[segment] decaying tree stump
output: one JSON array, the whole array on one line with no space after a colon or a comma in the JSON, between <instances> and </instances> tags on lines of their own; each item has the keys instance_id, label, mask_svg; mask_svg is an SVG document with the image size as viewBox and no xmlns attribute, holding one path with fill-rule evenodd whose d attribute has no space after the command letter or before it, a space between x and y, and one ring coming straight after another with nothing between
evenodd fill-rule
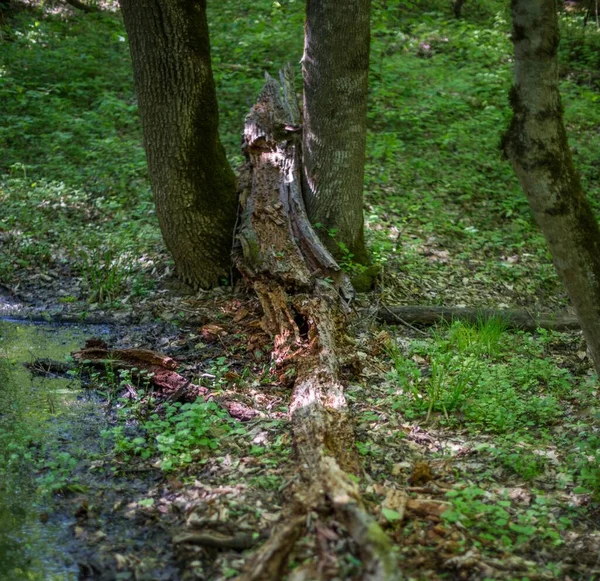
<instances>
[{"instance_id":1,"label":"decaying tree stump","mask_svg":"<svg viewBox=\"0 0 600 581\"><path fill-rule=\"evenodd\" d=\"M306 217L301 192L300 114L291 82L291 74L286 71L281 77L281 85L270 77L246 120L243 142L247 162L243 182L242 205L243 213L237 237L240 249L234 253L238 268L257 293L264 311L263 326L274 338L274 359L280 368L295 366L295 380L290 408L291 421L299 474L281 522L276 526L270 538L256 553L244 575L245 580L278 580L284 573L288 558L298 539L332 527L346 531L353 541L363 565L362 578L370 580L395 579L397 574L389 539L363 505L358 487L349 474L360 475L361 469L355 446L353 428L339 375L347 340L344 331L352 289L337 263L320 242ZM318 579L332 578L326 571L327 551L322 551L317 560L306 567L303 578Z\"/></svg>"}]
</instances>

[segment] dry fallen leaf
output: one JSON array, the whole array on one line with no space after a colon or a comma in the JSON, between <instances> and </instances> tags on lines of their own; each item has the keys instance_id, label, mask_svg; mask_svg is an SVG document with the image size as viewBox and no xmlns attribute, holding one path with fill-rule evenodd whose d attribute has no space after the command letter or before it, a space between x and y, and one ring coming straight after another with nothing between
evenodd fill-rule
<instances>
[{"instance_id":1,"label":"dry fallen leaf","mask_svg":"<svg viewBox=\"0 0 600 581\"><path fill-rule=\"evenodd\" d=\"M406 505L407 510L419 516L432 516L441 517L442 514L451 508L451 503L447 502L428 499L408 499Z\"/></svg>"}]
</instances>

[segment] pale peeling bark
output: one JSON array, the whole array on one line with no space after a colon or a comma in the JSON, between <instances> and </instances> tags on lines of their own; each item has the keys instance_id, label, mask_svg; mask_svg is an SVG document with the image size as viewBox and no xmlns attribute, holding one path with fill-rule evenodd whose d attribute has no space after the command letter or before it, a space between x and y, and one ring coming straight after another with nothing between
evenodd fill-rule
<instances>
[{"instance_id":1,"label":"pale peeling bark","mask_svg":"<svg viewBox=\"0 0 600 581\"><path fill-rule=\"evenodd\" d=\"M255 555L243 576L245 580L279 580L285 573L288 558L299 538L316 537L318 530L340 523L357 545L363 565L362 580L396 579L397 574L389 540L363 505L357 485L347 473L359 474L361 469L354 440L353 429L339 376L341 353L345 343L344 327L346 323L347 307L342 296L348 289L345 275L311 228L302 204L300 182L300 140L297 124L299 113L290 88L287 100L281 98L279 84L270 78L247 119L244 136L244 150L248 161L242 205L243 217L238 235L241 250L235 261L246 279L252 283L264 309L264 328L274 336L274 358L280 370L294 364L296 375L290 407L292 429L299 470L291 501L284 510L284 517L267 542ZM332 579L326 554L322 554L302 573L311 579Z\"/></svg>"},{"instance_id":2,"label":"pale peeling bark","mask_svg":"<svg viewBox=\"0 0 600 581\"><path fill-rule=\"evenodd\" d=\"M511 91L511 103L514 115L511 124L504 138L504 150L511 161L532 208L535 217L549 245L554 264L574 307L596 369L600 374L600 230L582 188L579 177L573 163L563 122L563 113L559 91L557 53L559 39L557 5L554 0L513 0L512 9L515 56L514 86Z\"/></svg>"},{"instance_id":3,"label":"pale peeling bark","mask_svg":"<svg viewBox=\"0 0 600 581\"><path fill-rule=\"evenodd\" d=\"M354 256L354 261L364 264L368 262L363 229L363 190L366 136L367 99L370 35L370 0L307 0L304 55L302 61L304 88L303 162L304 166L303 184L306 207L311 223L322 224L321 239L334 256L344 258L344 252L340 247L341 242Z\"/></svg>"},{"instance_id":4,"label":"pale peeling bark","mask_svg":"<svg viewBox=\"0 0 600 581\"><path fill-rule=\"evenodd\" d=\"M218 107L210 60L209 33L206 18L206 0L121 0L121 8L129 39L140 114L142 120L150 179L163 238L175 261L178 277L194 287L211 287L229 275L230 255L237 205L236 178L228 163L218 135Z\"/></svg>"}]
</instances>

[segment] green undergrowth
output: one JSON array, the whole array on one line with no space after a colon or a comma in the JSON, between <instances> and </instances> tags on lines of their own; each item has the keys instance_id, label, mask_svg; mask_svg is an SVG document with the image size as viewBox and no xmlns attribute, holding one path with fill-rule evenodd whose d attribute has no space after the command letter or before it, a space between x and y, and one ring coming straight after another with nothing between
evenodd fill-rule
<instances>
[{"instance_id":1,"label":"green undergrowth","mask_svg":"<svg viewBox=\"0 0 600 581\"><path fill-rule=\"evenodd\" d=\"M517 429L539 428L559 422L561 418L559 399L570 394L573 387L573 378L567 370L558 368L554 362L546 357L543 339L533 340L529 334L504 334L502 324L499 320L490 320L471 326L457 321L448 330L438 331L432 339L412 342L404 356L392 345L389 352L395 363L395 381L405 389L404 396L396 405L410 415L429 415L437 411L449 422L459 414L458 419L464 424L495 433L505 433Z\"/></svg>"},{"instance_id":2,"label":"green undergrowth","mask_svg":"<svg viewBox=\"0 0 600 581\"><path fill-rule=\"evenodd\" d=\"M160 466L165 472L200 460L217 449L220 440L231 433L235 424L224 410L212 402L197 401L185 404L175 403L165 406L161 414L153 413L140 424L143 435L128 437L124 426L120 426L108 431L105 435L115 440L115 453L125 456L138 456L143 459L148 459L154 456L160 457ZM128 416L131 410L123 408L122 418Z\"/></svg>"},{"instance_id":3,"label":"green undergrowth","mask_svg":"<svg viewBox=\"0 0 600 581\"><path fill-rule=\"evenodd\" d=\"M153 285L149 275L157 265L157 257L162 249L162 242L156 226L153 204L147 199L138 200L134 206L130 200L126 204L100 196L94 196L87 190L70 188L63 182L35 181L21 177L5 177L0 183L0 200L4 209L0 224L3 244L0 248L0 278L8 282L17 271L35 272L39 267L52 276L72 276L81 279L81 292L91 302L108 302L131 293L141 295Z\"/></svg>"},{"instance_id":4,"label":"green undergrowth","mask_svg":"<svg viewBox=\"0 0 600 581\"><path fill-rule=\"evenodd\" d=\"M442 516L443 525L463 531L465 547L482 555L484 561L513 562L514 571L523 566L523 580L527 570L560 579L566 575L573 538L597 530L597 512L600 501L600 407L597 400L598 378L588 370L584 345L578 335L541 330L531 333L510 330L498 319L479 319L475 325L458 321L436 327L421 338L394 337L389 340L384 358L392 367L371 404L360 404L358 452L369 462L384 463L394 446L403 448L408 426L417 431L414 441L419 442L419 434L430 435L429 452L420 451L450 489L445 496L451 507ZM384 417L390 426L403 425L405 430L384 430L381 442L361 439L362 426L380 422ZM391 479L402 463L382 471L382 478ZM528 566L518 559L529 559ZM351 391L350 402L357 395Z\"/></svg>"},{"instance_id":5,"label":"green undergrowth","mask_svg":"<svg viewBox=\"0 0 600 581\"><path fill-rule=\"evenodd\" d=\"M108 303L131 294L142 294L153 285L150 275L163 248L150 194L128 49L120 19L110 12L71 17L25 10L0 29L0 144L3 154L0 164L0 201L4 210L0 222L0 280L11 283L41 271L55 278L63 276L78 278L82 282L74 294L63 299Z\"/></svg>"},{"instance_id":6,"label":"green undergrowth","mask_svg":"<svg viewBox=\"0 0 600 581\"><path fill-rule=\"evenodd\" d=\"M475 539L474 547L503 556L508 551L545 546L555 548L563 544L563 535L572 528L576 511L557 511L557 506L542 493L535 496L532 503L527 507L521 507L507 496L507 492L495 494L487 490L473 485L447 493L447 497L452 503L452 508L443 515L443 521L465 527ZM545 564L545 568L552 568L552 562Z\"/></svg>"},{"instance_id":7,"label":"green undergrowth","mask_svg":"<svg viewBox=\"0 0 600 581\"><path fill-rule=\"evenodd\" d=\"M512 48L509 36L510 24L505 11L490 15L484 24L469 17L458 22L442 11L422 14L418 22L394 18L395 26L373 31L371 90L367 175L368 233L372 248L391 271L401 271L405 286L401 291L408 297L418 291L434 303L465 302L512 302L515 295L532 303L548 303L560 291L543 238L535 225L526 200L508 162L502 158L498 143L511 115L506 97L512 81ZM598 126L598 87L574 73L564 74L561 86L566 113L566 121L576 163L582 175L586 190L596 210L600 201L600 184L594 161L600 142L593 128ZM579 70L583 63L573 60L576 45L589 57L594 54L600 35L593 26L582 32L581 21L566 16L563 20L562 66Z\"/></svg>"},{"instance_id":8,"label":"green undergrowth","mask_svg":"<svg viewBox=\"0 0 600 581\"><path fill-rule=\"evenodd\" d=\"M413 302L495 304L565 302L544 243L509 164L500 155L498 143L510 116L507 98L512 68L509 16L504 2L468 2L461 20L454 19L448 2L396 2L375 2L373 8L366 183L366 233L375 261L384 264L390 297ZM30 272L51 268L82 281L74 299L109 303L120 297L147 292L158 264L165 265L164 251L151 201L125 32L118 13L52 14L32 9L17 13L0 30L0 148L0 198L6 211L0 219L0 281L16 282ZM220 105L221 135L234 166L240 161L239 140L244 117L262 86L265 70L273 75L290 61L300 76L304 6L299 0L275 2L208 3L213 63ZM569 136L586 191L596 208L600 200L595 152L600 148L597 67L600 35L594 26L583 27L580 15L561 16L562 40L560 51L562 87Z\"/></svg>"},{"instance_id":9,"label":"green undergrowth","mask_svg":"<svg viewBox=\"0 0 600 581\"><path fill-rule=\"evenodd\" d=\"M471 436L486 435L485 441L476 446L478 453L490 460L492 465L531 482L552 472L559 487L576 490L579 494L591 494L600 499L600 441L597 428L600 411L596 401L596 377L581 376L561 365L561 357L553 354L553 345L569 339L565 336L541 329L535 334L507 331L501 320L491 319L472 325L458 321L449 326L439 328L430 338L405 342L401 345L393 341L388 346L388 354L393 364L389 379L387 401L392 409L409 419L432 423L452 429L466 429ZM580 415L582 411L590 420L582 421Z\"/></svg>"},{"instance_id":10,"label":"green undergrowth","mask_svg":"<svg viewBox=\"0 0 600 581\"><path fill-rule=\"evenodd\" d=\"M285 437L265 438L259 445L249 442L250 427L231 417L225 408L211 399L207 400L201 397L192 402L160 402L154 396L150 383L143 373L134 379L128 370L113 375L108 368L104 374L95 373L92 378L116 410L116 423L101 434L116 457L122 460L138 460L152 462L165 472L184 471L189 465L193 468L205 463L209 457L230 453L260 457L264 467L275 466L288 458L290 450ZM229 366L225 357L218 357L204 381L215 395L228 383L223 377ZM273 484L267 475L256 479L252 483L260 488L271 488ZM254 426L267 428L278 422L260 422ZM133 389L135 397L130 397Z\"/></svg>"}]
</instances>

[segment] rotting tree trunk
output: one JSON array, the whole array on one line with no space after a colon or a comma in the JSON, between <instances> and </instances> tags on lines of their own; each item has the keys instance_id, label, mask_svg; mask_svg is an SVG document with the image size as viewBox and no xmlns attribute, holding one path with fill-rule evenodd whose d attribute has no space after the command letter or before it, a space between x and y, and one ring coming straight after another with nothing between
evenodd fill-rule
<instances>
[{"instance_id":1,"label":"rotting tree trunk","mask_svg":"<svg viewBox=\"0 0 600 581\"><path fill-rule=\"evenodd\" d=\"M143 127L150 179L163 238L175 261L178 277L195 288L215 286L223 277L229 277L230 256L237 206L236 178L228 163L218 135L218 108L210 57L209 34L206 17L206 0L121 0L121 8L129 39L139 106Z\"/></svg>"},{"instance_id":2,"label":"rotting tree trunk","mask_svg":"<svg viewBox=\"0 0 600 581\"><path fill-rule=\"evenodd\" d=\"M353 261L363 264L369 263L364 238L363 215L363 191L366 137L368 75L370 40L370 0L306 0L305 44L302 62L304 89L303 149L304 153L303 195L311 224L321 224L320 237L327 248L338 259L352 254Z\"/></svg>"},{"instance_id":3,"label":"rotting tree trunk","mask_svg":"<svg viewBox=\"0 0 600 581\"><path fill-rule=\"evenodd\" d=\"M363 565L361 578L371 580L395 579L396 575L390 542L377 523L365 510L357 486L347 473L360 474L361 469L354 441L353 429L339 376L347 308L342 296L347 290L345 276L331 255L322 245L310 225L302 203L300 162L299 113L290 79L282 78L285 99L281 97L279 84L270 78L246 121L243 141L247 164L242 197L243 217L238 234L241 250L236 260L239 269L254 288L263 306L265 328L274 338L274 358L280 369L294 364L296 375L290 407L291 422L299 470L298 479L293 487L292 500L284 510L282 521L251 561L243 577L246 581L281 579L297 539L317 538L317 531L335 528L353 539ZM326 567L327 553L321 550L319 562L306 565L305 578L316 579L332 578Z\"/></svg>"},{"instance_id":4,"label":"rotting tree trunk","mask_svg":"<svg viewBox=\"0 0 600 581\"><path fill-rule=\"evenodd\" d=\"M549 245L555 267L568 293L582 328L596 371L600 374L600 230L582 188L579 176L574 166L563 121L563 113L559 91L557 53L559 34L556 2L552 0L512 0L513 38L515 53L514 85L511 91L512 121L503 141L504 149L514 168L532 208L535 217Z\"/></svg>"}]
</instances>

